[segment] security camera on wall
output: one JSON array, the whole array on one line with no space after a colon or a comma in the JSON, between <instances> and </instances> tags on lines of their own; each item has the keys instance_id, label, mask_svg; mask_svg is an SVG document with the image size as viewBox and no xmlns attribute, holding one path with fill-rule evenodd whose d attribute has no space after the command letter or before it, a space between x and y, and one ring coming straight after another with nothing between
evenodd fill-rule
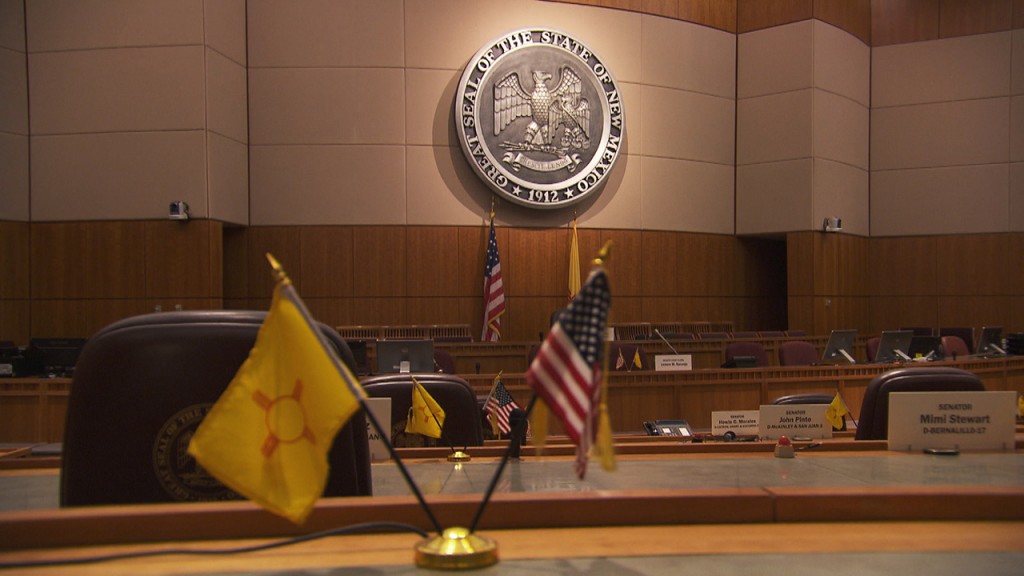
<instances>
[{"instance_id":1,"label":"security camera on wall","mask_svg":"<svg viewBox=\"0 0 1024 576\"><path fill-rule=\"evenodd\" d=\"M183 201L172 201L169 206L169 213L168 218L172 220L188 220L190 217L190 212L188 204Z\"/></svg>"},{"instance_id":2,"label":"security camera on wall","mask_svg":"<svg viewBox=\"0 0 1024 576\"><path fill-rule=\"evenodd\" d=\"M833 216L835 217L825 217L823 224L823 232L838 232L842 230L842 222L841 218Z\"/></svg>"}]
</instances>

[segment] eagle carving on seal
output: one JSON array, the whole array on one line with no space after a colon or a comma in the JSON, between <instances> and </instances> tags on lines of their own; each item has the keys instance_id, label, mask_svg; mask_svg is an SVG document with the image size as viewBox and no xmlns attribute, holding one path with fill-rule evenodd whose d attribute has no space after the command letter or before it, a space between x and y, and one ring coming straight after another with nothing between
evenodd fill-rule
<instances>
[{"instance_id":1,"label":"eagle carving on seal","mask_svg":"<svg viewBox=\"0 0 1024 576\"><path fill-rule=\"evenodd\" d=\"M528 93L523 87L517 72L511 72L494 85L494 135L498 136L507 127L519 118L528 117L530 121L518 142L508 141L501 143L504 149L538 151L561 155L571 149L582 150L590 146L590 105L585 98L581 98L582 82L578 75L566 65L560 72L560 78L556 87L549 89L546 82L552 78L552 74L539 70L532 71L533 91ZM556 134L560 127L564 127L556 144Z\"/></svg>"}]
</instances>

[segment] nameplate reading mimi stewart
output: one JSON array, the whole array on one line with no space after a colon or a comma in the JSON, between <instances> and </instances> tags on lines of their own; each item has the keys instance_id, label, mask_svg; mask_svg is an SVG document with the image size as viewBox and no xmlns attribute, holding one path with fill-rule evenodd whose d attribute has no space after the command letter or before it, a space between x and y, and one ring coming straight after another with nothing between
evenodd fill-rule
<instances>
[{"instance_id":1,"label":"nameplate reading mimi stewart","mask_svg":"<svg viewBox=\"0 0 1024 576\"><path fill-rule=\"evenodd\" d=\"M624 116L620 91L605 64L586 45L564 33L540 27L512 32L489 44L474 56L462 75L455 98L455 122L461 148L477 175L500 196L523 206L542 208L557 208L573 204L597 193L605 183L620 153L624 127Z\"/></svg>"}]
</instances>

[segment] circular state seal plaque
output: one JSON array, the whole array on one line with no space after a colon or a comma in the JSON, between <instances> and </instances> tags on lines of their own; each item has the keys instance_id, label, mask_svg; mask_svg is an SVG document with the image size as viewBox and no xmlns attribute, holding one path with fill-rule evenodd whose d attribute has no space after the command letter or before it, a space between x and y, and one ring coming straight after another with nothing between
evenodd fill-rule
<instances>
[{"instance_id":1,"label":"circular state seal plaque","mask_svg":"<svg viewBox=\"0 0 1024 576\"><path fill-rule=\"evenodd\" d=\"M587 47L572 36L550 29L532 28L509 33L486 46L470 61L461 78L455 98L455 123L462 150L478 176L500 195L520 205L541 208L558 208L572 204L594 194L601 188L619 156L624 128L624 117L620 90L604 63Z\"/></svg>"}]
</instances>

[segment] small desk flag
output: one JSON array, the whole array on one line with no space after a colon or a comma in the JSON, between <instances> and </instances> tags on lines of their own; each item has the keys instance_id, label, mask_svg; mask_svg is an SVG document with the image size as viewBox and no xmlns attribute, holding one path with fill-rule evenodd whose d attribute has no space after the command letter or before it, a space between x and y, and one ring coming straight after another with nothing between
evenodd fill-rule
<instances>
[{"instance_id":1,"label":"small desk flag","mask_svg":"<svg viewBox=\"0 0 1024 576\"><path fill-rule=\"evenodd\" d=\"M326 349L316 328L310 324L305 307L286 278L275 287L271 306L248 357L199 427L191 441L188 450L206 470L227 486L271 511L301 525L323 492L329 470L327 454L338 431L360 407L356 394L363 394L358 382Z\"/></svg>"},{"instance_id":2,"label":"small desk flag","mask_svg":"<svg viewBox=\"0 0 1024 576\"><path fill-rule=\"evenodd\" d=\"M415 433L434 438L441 438L445 417L445 412L419 382L414 379L414 385L412 389L412 399L405 430L406 433Z\"/></svg>"},{"instance_id":3,"label":"small desk flag","mask_svg":"<svg viewBox=\"0 0 1024 576\"><path fill-rule=\"evenodd\" d=\"M826 420L832 425L833 429L837 430L842 429L844 416L850 413L845 403L839 394L838 391L826 410L825 415Z\"/></svg>"}]
</instances>

